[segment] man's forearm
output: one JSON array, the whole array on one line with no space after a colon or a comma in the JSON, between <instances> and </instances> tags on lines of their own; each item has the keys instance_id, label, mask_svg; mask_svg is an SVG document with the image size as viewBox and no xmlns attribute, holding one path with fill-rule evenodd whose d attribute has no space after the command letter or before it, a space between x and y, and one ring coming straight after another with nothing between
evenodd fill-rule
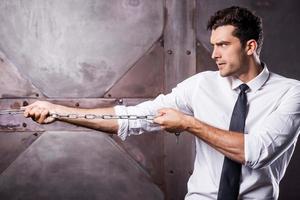
<instances>
[{"instance_id":1,"label":"man's forearm","mask_svg":"<svg viewBox=\"0 0 300 200\"><path fill-rule=\"evenodd\" d=\"M118 131L118 124L116 119L87 119L81 118L75 119L65 118L61 118L60 121L62 121L82 126L102 131L116 134ZM106 115L115 115L115 112L113 107L103 108L89 109L73 108L61 106L59 106L60 108L58 109L60 113L85 115L85 114Z\"/></svg>"},{"instance_id":2,"label":"man's forearm","mask_svg":"<svg viewBox=\"0 0 300 200\"><path fill-rule=\"evenodd\" d=\"M46 101L37 101L32 104L23 108L25 117L30 117L37 122L42 124L47 123L51 123L56 119L50 114L55 113L59 115L69 114L82 115L90 114L99 115L115 115L115 111L113 107L104 108L90 109L85 109L68 107L51 103ZM102 131L112 133L118 133L118 123L116 119L93 119L79 118L75 119L67 118L58 118L58 120L86 127Z\"/></svg>"},{"instance_id":3,"label":"man's forearm","mask_svg":"<svg viewBox=\"0 0 300 200\"><path fill-rule=\"evenodd\" d=\"M186 126L185 130L189 132L198 137L217 150L229 158L243 164L245 163L244 146L244 135L241 133L223 130L214 127L204 123L191 116L186 116L185 118L185 122Z\"/></svg>"}]
</instances>

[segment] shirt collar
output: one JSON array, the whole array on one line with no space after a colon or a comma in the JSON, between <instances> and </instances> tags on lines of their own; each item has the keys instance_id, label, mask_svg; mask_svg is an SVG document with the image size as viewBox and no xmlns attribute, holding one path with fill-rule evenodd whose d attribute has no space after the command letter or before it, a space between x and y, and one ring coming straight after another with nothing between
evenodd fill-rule
<instances>
[{"instance_id":1,"label":"shirt collar","mask_svg":"<svg viewBox=\"0 0 300 200\"><path fill-rule=\"evenodd\" d=\"M265 63L262 62L262 65L263 69L260 74L255 77L255 78L250 81L246 83L248 85L251 92L255 92L262 87L265 82L266 82L268 78L270 73ZM234 77L230 77L231 86L232 90L236 90L243 82L240 80Z\"/></svg>"}]
</instances>

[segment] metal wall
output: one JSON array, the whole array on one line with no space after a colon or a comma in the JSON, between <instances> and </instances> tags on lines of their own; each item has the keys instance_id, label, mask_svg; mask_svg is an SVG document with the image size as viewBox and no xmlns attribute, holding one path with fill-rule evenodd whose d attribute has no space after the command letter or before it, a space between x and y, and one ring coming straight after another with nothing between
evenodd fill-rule
<instances>
[{"instance_id":1,"label":"metal wall","mask_svg":"<svg viewBox=\"0 0 300 200\"><path fill-rule=\"evenodd\" d=\"M205 30L207 18L218 9L234 5L248 6L264 18L265 42L262 52L262 57L272 71L294 78L299 79L300 72L296 64L298 60L296 48L300 41L296 35L299 28L297 7L299 3L295 0L286 3L269 0L251 1L157 0L114 0L110 1L92 0L44 0L0 0L0 109L17 108L39 99L43 99L69 106L86 108L112 106L118 104L133 105L171 90L176 84L198 71L215 70L215 65L210 58L209 32ZM175 199L183 199L186 192L186 183L192 171L194 155L194 139L189 133L182 133L177 144L175 135L161 132L130 137L123 143L118 137L76 126L58 122L48 125L39 125L19 115L14 116L0 116L0 199ZM297 170L300 164L297 160L297 149L281 185L280 199L298 199Z\"/></svg>"},{"instance_id":2,"label":"metal wall","mask_svg":"<svg viewBox=\"0 0 300 200\"><path fill-rule=\"evenodd\" d=\"M89 0L46 1L2 0L0 4L0 74L0 109L17 108L39 99L44 99L69 106L86 108L112 106L119 104L135 104L157 95L164 91L164 52L162 38L165 21L165 2L161 0L148 1L144 0L103 1ZM0 121L1 128L0 153L0 199L164 199L163 186L164 188L163 138L162 134L145 135L141 137L131 138L122 144L119 139L103 133L59 122L48 125L38 125L29 119L25 119L20 115L14 116L1 116Z\"/></svg>"}]
</instances>

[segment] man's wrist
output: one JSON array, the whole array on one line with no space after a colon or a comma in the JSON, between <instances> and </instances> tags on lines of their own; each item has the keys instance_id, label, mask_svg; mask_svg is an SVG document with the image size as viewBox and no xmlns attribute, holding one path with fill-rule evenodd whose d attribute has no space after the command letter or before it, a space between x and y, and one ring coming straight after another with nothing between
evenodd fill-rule
<instances>
[{"instance_id":1,"label":"man's wrist","mask_svg":"<svg viewBox=\"0 0 300 200\"><path fill-rule=\"evenodd\" d=\"M62 114L66 114L70 113L70 110L66 107L61 105L53 104L52 105L51 110L55 113Z\"/></svg>"},{"instance_id":2,"label":"man's wrist","mask_svg":"<svg viewBox=\"0 0 300 200\"><path fill-rule=\"evenodd\" d=\"M184 115L183 124L183 128L185 131L189 131L191 128L193 124L194 118L194 117L188 115Z\"/></svg>"}]
</instances>

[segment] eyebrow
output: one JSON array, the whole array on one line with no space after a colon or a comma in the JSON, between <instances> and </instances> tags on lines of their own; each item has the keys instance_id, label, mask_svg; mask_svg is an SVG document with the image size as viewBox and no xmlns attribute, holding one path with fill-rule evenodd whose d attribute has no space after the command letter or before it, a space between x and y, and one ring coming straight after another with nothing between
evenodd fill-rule
<instances>
[{"instance_id":1,"label":"eyebrow","mask_svg":"<svg viewBox=\"0 0 300 200\"><path fill-rule=\"evenodd\" d=\"M216 45L220 46L218 45L226 44L230 44L230 42L226 41L221 41L214 44L216 44ZM214 45L213 43L211 43L212 47Z\"/></svg>"}]
</instances>

